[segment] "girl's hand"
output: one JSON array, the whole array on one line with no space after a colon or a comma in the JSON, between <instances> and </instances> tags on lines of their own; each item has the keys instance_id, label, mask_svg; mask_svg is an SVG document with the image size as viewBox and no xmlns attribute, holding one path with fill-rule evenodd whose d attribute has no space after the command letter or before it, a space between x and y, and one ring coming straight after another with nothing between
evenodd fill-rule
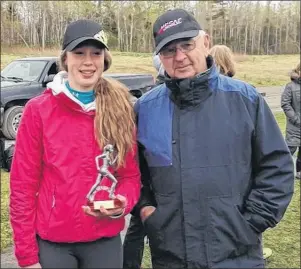
<instances>
[{"instance_id":1,"label":"girl's hand","mask_svg":"<svg viewBox=\"0 0 301 269\"><path fill-rule=\"evenodd\" d=\"M117 195L114 200L116 206L112 209L106 209L102 207L98 210L93 210L88 206L84 206L82 207L84 212L88 215L93 216L99 218L109 217L113 217L116 216L121 217L124 212L125 208L127 205L127 201L125 197L121 195Z\"/></svg>"}]
</instances>

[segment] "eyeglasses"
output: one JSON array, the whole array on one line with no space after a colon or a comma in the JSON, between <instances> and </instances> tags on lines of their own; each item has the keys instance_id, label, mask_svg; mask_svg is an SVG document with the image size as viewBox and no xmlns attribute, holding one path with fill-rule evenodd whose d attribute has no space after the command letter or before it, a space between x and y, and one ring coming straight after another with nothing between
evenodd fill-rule
<instances>
[{"instance_id":1,"label":"eyeglasses","mask_svg":"<svg viewBox=\"0 0 301 269\"><path fill-rule=\"evenodd\" d=\"M160 55L166 58L170 58L175 56L178 49L183 53L185 53L185 54L194 49L195 49L196 45L196 41L199 37L198 35L198 37L187 40L183 40L178 42L176 42L176 44L165 47L164 46L160 52Z\"/></svg>"}]
</instances>

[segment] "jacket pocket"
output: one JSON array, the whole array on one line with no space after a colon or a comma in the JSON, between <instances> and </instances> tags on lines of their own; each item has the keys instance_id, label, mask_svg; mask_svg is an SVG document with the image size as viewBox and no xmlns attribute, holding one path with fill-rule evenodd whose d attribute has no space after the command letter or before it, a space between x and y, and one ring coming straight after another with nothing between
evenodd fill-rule
<instances>
[{"instance_id":1,"label":"jacket pocket","mask_svg":"<svg viewBox=\"0 0 301 269\"><path fill-rule=\"evenodd\" d=\"M260 244L260 235L253 230L235 204L232 197L222 197L218 198L208 199L209 211L209 235L210 241L208 242L209 248L209 260L214 263L220 262L224 260L238 257L247 254L253 246Z\"/></svg>"},{"instance_id":2,"label":"jacket pocket","mask_svg":"<svg viewBox=\"0 0 301 269\"><path fill-rule=\"evenodd\" d=\"M48 186L42 185L44 186L41 186L38 193L37 212L37 218L36 222L37 230L38 234L43 237L47 237L49 232L50 227L52 220L53 212L56 205L56 187L54 186Z\"/></svg>"},{"instance_id":3,"label":"jacket pocket","mask_svg":"<svg viewBox=\"0 0 301 269\"><path fill-rule=\"evenodd\" d=\"M52 223L51 219L53 215L54 209L55 211L56 203L56 187L55 185L51 195L51 205L48 217L48 223L47 221L48 229L49 232L49 228L51 227L51 221Z\"/></svg>"}]
</instances>

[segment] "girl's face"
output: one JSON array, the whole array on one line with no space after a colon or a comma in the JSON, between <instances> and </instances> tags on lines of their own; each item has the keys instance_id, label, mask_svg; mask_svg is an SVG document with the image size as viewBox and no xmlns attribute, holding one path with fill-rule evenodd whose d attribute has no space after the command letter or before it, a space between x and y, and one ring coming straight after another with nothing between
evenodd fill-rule
<instances>
[{"instance_id":1,"label":"girl's face","mask_svg":"<svg viewBox=\"0 0 301 269\"><path fill-rule=\"evenodd\" d=\"M76 48L72 52L67 52L66 56L65 63L68 69L68 80L71 87L76 90L80 91L84 91L93 90L94 86L103 72L104 68L104 49L91 45L84 45L84 46Z\"/></svg>"}]
</instances>

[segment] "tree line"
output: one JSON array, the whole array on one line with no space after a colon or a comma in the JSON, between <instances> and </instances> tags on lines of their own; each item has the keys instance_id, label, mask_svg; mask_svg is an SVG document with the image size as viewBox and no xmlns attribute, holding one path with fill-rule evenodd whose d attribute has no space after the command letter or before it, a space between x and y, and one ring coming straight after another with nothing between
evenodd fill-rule
<instances>
[{"instance_id":1,"label":"tree line","mask_svg":"<svg viewBox=\"0 0 301 269\"><path fill-rule=\"evenodd\" d=\"M267 1L263 2L259 1L1 1L1 46L23 45L29 47L46 48L59 47L67 24L77 19L86 18L94 20L101 23L108 35L109 45L113 50L136 52L152 52L154 48L152 33L153 24L157 17L165 11L174 8L184 8L193 13L202 26L210 35L212 44L224 44L230 47L235 53L246 54L287 54L300 53L300 1Z\"/></svg>"}]
</instances>

